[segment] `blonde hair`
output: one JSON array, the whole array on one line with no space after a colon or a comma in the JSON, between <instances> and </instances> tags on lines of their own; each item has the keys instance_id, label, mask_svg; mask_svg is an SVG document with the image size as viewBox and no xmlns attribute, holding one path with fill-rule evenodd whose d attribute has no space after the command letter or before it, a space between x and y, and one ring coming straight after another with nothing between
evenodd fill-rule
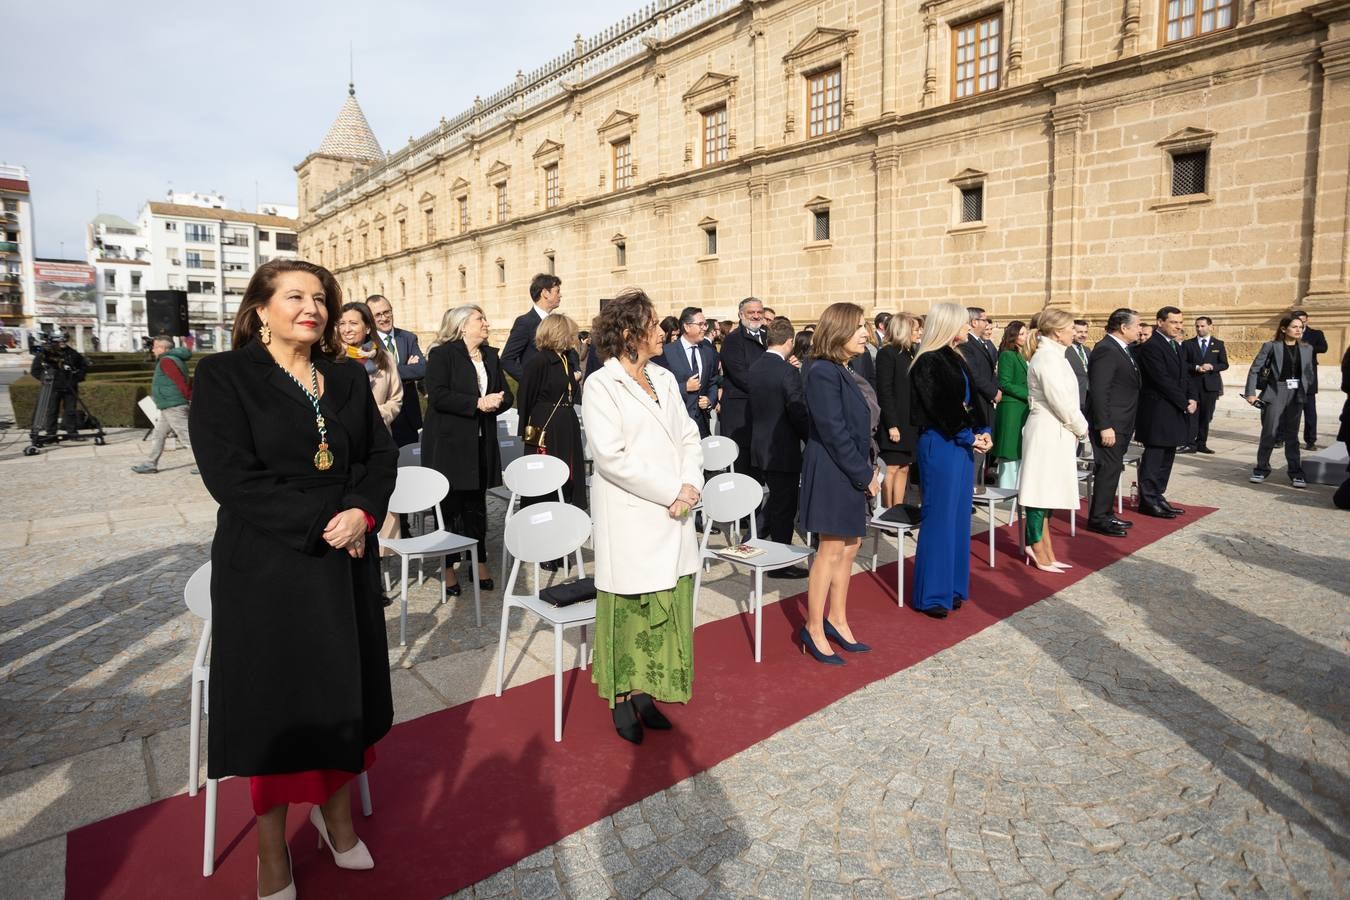
<instances>
[{"instance_id":1,"label":"blonde hair","mask_svg":"<svg viewBox=\"0 0 1350 900\"><path fill-rule=\"evenodd\" d=\"M575 322L564 314L553 313L543 319L536 331L535 342L537 348L542 351L550 350L562 353L576 348L578 341L578 328Z\"/></svg>"},{"instance_id":2,"label":"blonde hair","mask_svg":"<svg viewBox=\"0 0 1350 900\"><path fill-rule=\"evenodd\" d=\"M965 307L952 303L938 303L931 308L925 319L924 336L915 360L917 362L919 356L949 346L954 338L960 334L962 326L969 323L970 317Z\"/></svg>"},{"instance_id":3,"label":"blonde hair","mask_svg":"<svg viewBox=\"0 0 1350 900\"><path fill-rule=\"evenodd\" d=\"M464 325L475 310L485 316L484 310L476 304L469 304L447 310L443 315L440 329L431 345L433 347L443 344L453 342L461 338Z\"/></svg>"},{"instance_id":4,"label":"blonde hair","mask_svg":"<svg viewBox=\"0 0 1350 900\"><path fill-rule=\"evenodd\" d=\"M1065 310L1051 308L1044 308L1032 317L1027 346L1029 353L1034 354L1038 348L1041 337L1053 337L1060 330L1073 323L1073 315Z\"/></svg>"},{"instance_id":5,"label":"blonde hair","mask_svg":"<svg viewBox=\"0 0 1350 900\"><path fill-rule=\"evenodd\" d=\"M918 323L916 317L906 312L896 312L887 324L885 336L885 346L897 346L904 350L908 351L912 349L914 342L913 337L914 331Z\"/></svg>"},{"instance_id":6,"label":"blonde hair","mask_svg":"<svg viewBox=\"0 0 1350 900\"><path fill-rule=\"evenodd\" d=\"M865 313L861 306L847 302L837 302L827 307L819 318L812 344L812 356L817 359L826 359L844 365L852 358L853 354L848 353L845 348L856 332Z\"/></svg>"}]
</instances>

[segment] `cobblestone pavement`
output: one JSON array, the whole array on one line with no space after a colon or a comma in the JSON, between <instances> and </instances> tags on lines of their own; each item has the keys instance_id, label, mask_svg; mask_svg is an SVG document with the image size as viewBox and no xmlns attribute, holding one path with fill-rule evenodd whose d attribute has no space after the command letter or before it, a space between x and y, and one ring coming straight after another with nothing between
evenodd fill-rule
<instances>
[{"instance_id":1,"label":"cobblestone pavement","mask_svg":"<svg viewBox=\"0 0 1350 900\"><path fill-rule=\"evenodd\" d=\"M1329 487L1294 492L1280 472L1260 488L1248 484L1254 421L1227 398L1211 440L1218 457L1178 456L1171 499L1221 508L1214 514L914 667L857 692L717 766L603 820L463 892L462 896L890 897L945 894L987 896L1346 896L1350 891L1350 633L1350 519L1329 507ZM215 507L180 450L168 453L158 476L133 476L128 467L140 457L139 431L113 434L107 447L71 446L23 459L22 436L0 432L0 557L6 577L0 604L0 896L61 896L66 831L185 788L187 677L199 627L182 606L182 585L208 552ZM389 611L391 658L398 718L409 719L490 691L500 606L495 592L483 595L483 626L474 625L471 592L441 607L435 580L410 590L408 648L398 647L397 605ZM551 667L551 642L513 620L507 669L515 683L541 676ZM731 598L700 603L701 618L735 613Z\"/></svg>"}]
</instances>

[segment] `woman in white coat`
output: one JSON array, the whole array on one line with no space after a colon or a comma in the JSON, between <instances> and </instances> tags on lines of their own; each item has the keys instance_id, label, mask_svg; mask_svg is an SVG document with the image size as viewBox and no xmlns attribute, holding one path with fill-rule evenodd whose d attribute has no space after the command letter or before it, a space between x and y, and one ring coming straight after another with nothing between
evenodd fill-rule
<instances>
[{"instance_id":1,"label":"woman in white coat","mask_svg":"<svg viewBox=\"0 0 1350 900\"><path fill-rule=\"evenodd\" d=\"M1066 350L1073 340L1074 328L1072 315L1062 310L1046 309L1036 319L1035 347L1028 368L1028 394L1030 411L1022 432L1022 465L1018 496L1025 516L1027 562L1044 571L1060 572L1071 567L1056 560L1047 522L1053 509L1076 509L1079 504L1076 455L1077 446L1088 434L1088 425L1079 407L1077 378L1067 359Z\"/></svg>"},{"instance_id":2,"label":"woman in white coat","mask_svg":"<svg viewBox=\"0 0 1350 900\"><path fill-rule=\"evenodd\" d=\"M640 744L644 728L668 729L672 725L653 702L688 702L692 684L693 576L700 561L690 512L699 500L703 463L699 430L687 413L678 382L668 370L648 361L661 354L663 334L653 304L640 289L628 289L609 303L595 321L591 341L605 365L587 380L583 396L583 421L595 468L590 500L595 529L596 636L592 680L611 707L615 728L623 739Z\"/></svg>"}]
</instances>

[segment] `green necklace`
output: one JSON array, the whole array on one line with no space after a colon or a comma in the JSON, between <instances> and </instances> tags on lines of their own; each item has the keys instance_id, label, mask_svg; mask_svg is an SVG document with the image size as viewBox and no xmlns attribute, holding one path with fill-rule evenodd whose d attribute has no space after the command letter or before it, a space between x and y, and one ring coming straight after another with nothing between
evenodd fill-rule
<instances>
[{"instance_id":1,"label":"green necklace","mask_svg":"<svg viewBox=\"0 0 1350 900\"><path fill-rule=\"evenodd\" d=\"M313 458L314 464L317 470L326 471L332 467L334 460L334 455L330 450L326 438L326 423L319 406L319 389L316 369L312 361L310 367L312 391L306 387L288 370L278 364L286 374L302 391L310 401L314 411L320 440L318 448Z\"/></svg>"}]
</instances>

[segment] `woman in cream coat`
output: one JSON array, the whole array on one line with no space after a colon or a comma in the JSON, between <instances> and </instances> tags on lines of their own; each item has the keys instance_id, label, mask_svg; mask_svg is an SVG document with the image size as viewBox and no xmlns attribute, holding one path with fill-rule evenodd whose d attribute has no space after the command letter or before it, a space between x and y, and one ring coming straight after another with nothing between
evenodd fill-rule
<instances>
[{"instance_id":1,"label":"woman in cream coat","mask_svg":"<svg viewBox=\"0 0 1350 900\"><path fill-rule=\"evenodd\" d=\"M592 680L611 707L615 728L624 739L640 744L644 727L666 729L672 726L653 701L688 702L692 686L693 577L700 560L690 512L699 499L703 462L699 431L687 413L679 385L672 373L648 361L662 353L662 330L652 303L642 291L630 288L611 301L596 319L591 338L604 364L584 385L583 419L594 465L591 500L595 531L596 636Z\"/></svg>"},{"instance_id":2,"label":"woman in cream coat","mask_svg":"<svg viewBox=\"0 0 1350 900\"><path fill-rule=\"evenodd\" d=\"M1030 411L1022 432L1022 465L1018 497L1025 515L1027 564L1034 564L1043 571L1060 572L1071 567L1056 560L1047 522L1052 509L1076 509L1079 504L1076 455L1078 443L1087 437L1088 425L1079 407L1077 378L1067 360L1066 349L1073 339L1073 316L1063 310L1049 309L1039 315L1036 334L1030 339L1036 342L1027 373Z\"/></svg>"}]
</instances>

